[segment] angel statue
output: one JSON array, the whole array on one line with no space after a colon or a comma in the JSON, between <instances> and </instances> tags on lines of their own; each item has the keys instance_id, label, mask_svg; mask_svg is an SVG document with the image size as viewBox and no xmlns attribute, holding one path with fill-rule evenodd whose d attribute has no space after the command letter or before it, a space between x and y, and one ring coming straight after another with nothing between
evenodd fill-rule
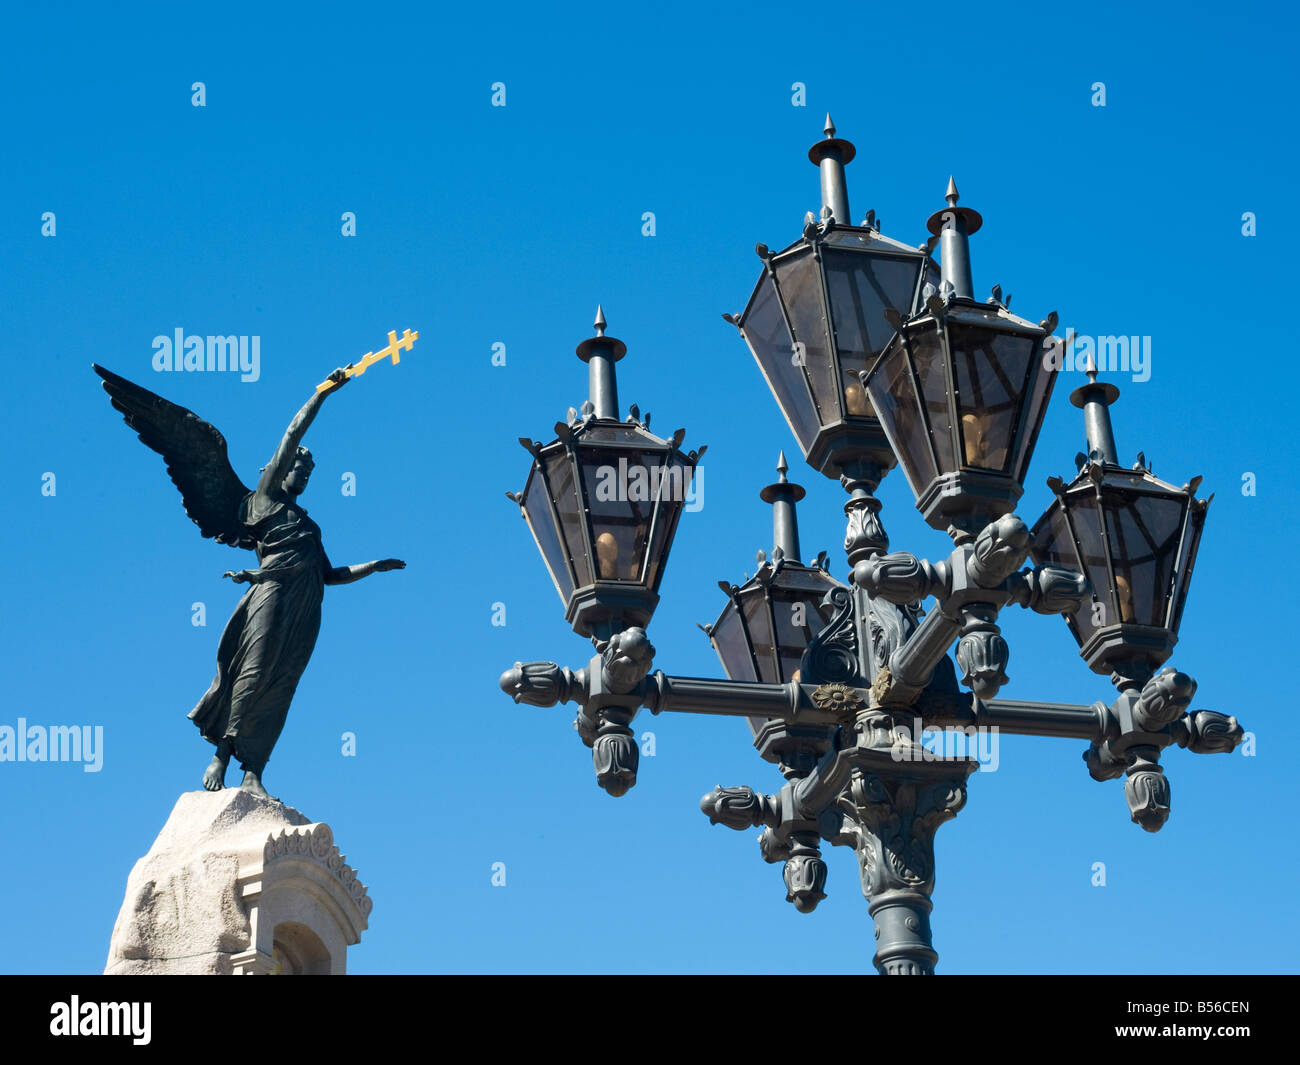
<instances>
[{"instance_id":1,"label":"angel statue","mask_svg":"<svg viewBox=\"0 0 1300 1065\"><path fill-rule=\"evenodd\" d=\"M203 536L234 547L256 550L259 568L224 573L236 583L249 585L224 630L218 647L216 677L189 717L217 751L202 777L205 790L222 790L230 757L237 757L244 771L241 789L271 800L262 783L263 771L283 727L292 697L314 648L319 630L324 586L351 583L374 573L405 568L403 560L387 559L336 568L331 565L322 546L321 531L298 501L315 466L310 452L299 444L325 399L349 380L345 369L336 369L294 417L254 490L247 489L230 465L225 438L215 427L188 410L97 365L93 365L114 405L145 445L162 455L188 514Z\"/></svg>"}]
</instances>

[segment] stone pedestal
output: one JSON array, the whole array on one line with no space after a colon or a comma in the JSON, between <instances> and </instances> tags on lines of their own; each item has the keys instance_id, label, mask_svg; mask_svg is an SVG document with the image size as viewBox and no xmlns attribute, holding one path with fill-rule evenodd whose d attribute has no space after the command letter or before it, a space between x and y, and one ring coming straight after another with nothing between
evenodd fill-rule
<instances>
[{"instance_id":1,"label":"stone pedestal","mask_svg":"<svg viewBox=\"0 0 1300 1065\"><path fill-rule=\"evenodd\" d=\"M149 852L133 867L110 946L105 974L344 974L347 947L359 941L374 903L335 845L329 825L311 822L295 809L232 788L212 793L201 791L183 793Z\"/></svg>"}]
</instances>

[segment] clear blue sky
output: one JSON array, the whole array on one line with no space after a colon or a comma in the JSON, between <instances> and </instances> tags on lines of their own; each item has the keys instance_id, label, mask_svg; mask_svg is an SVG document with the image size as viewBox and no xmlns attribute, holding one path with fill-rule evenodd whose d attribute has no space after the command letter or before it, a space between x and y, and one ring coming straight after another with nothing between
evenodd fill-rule
<instances>
[{"instance_id":1,"label":"clear blue sky","mask_svg":"<svg viewBox=\"0 0 1300 1065\"><path fill-rule=\"evenodd\" d=\"M793 8L786 4L543 7L510 3L481 6L236 5L124 10L64 4L9 14L0 67L0 257L4 345L3 723L90 724L104 727L104 768L0 763L5 972L99 972L129 871L212 752L184 716L211 682L217 638L241 591L219 577L252 557L199 538L157 458L124 427L89 369L94 360L191 408L225 432L236 469L251 481L314 384L397 329L422 336L399 366L379 365L329 401L307 439L318 464L306 498L335 564L398 555L409 569L327 591L323 631L266 778L272 791L333 830L376 901L370 930L349 961L354 972L485 971L870 972L872 932L851 852L830 851L829 897L811 917L796 913L752 837L707 824L697 798L720 782L777 791L781 778L751 750L744 722L645 715L658 749L624 799L601 793L566 709L515 707L496 685L514 659L586 660L506 489L522 489L529 462L515 437L550 438L552 424L585 397L585 369L573 356L599 300L630 354L619 366L621 396L708 449L703 510L683 518L650 632L665 672L716 677L721 671L697 624L717 617L720 577L739 582L770 539L770 512L757 498L790 434L743 343L719 313L742 309L759 270L752 244L786 245L818 202L817 174L805 157L828 109L859 153L848 172L854 218L874 207L888 235L916 244L951 172L986 224L971 242L977 294L998 282L1035 321L1054 308L1078 333L1151 336L1150 380L1127 381L1114 415L1122 459L1143 450L1159 476L1216 492L1174 662L1201 682L1195 705L1235 714L1258 738L1255 758L1166 753L1174 816L1155 837L1130 824L1120 782L1093 783L1074 741L1002 738L999 770L973 778L967 808L939 833L934 928L941 972L1294 971L1294 714L1290 596L1264 571L1295 556L1293 321L1295 13L1253 2L1152 14L1133 4ZM1078 658L1063 622L1008 609L1010 698L1088 703L1112 693ZM152 372L152 338L174 332L260 336L260 378ZM1047 416L1020 512L1032 524L1082 442L1081 418L1060 387ZM843 577L841 488L797 463L805 551L829 550ZM948 542L921 522L901 473L879 490L894 548L939 558ZM343 732L357 733L357 757L341 757ZM507 107L491 107L492 83L505 83ZM339 233L344 211L356 212L356 237ZM206 603L207 627L191 625L193 602Z\"/></svg>"}]
</instances>

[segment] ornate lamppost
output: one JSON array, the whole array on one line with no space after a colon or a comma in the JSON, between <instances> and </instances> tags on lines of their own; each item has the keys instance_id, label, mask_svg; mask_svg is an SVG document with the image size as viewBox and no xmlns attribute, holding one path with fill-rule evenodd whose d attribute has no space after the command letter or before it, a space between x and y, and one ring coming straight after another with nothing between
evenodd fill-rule
<instances>
[{"instance_id":1,"label":"ornate lamppost","mask_svg":"<svg viewBox=\"0 0 1300 1065\"><path fill-rule=\"evenodd\" d=\"M844 485L849 583L833 580L822 555L811 566L801 561L795 507L804 490L787 480L784 456L762 498L774 507L774 548L743 586L720 582L728 603L707 632L730 679L715 680L651 673L654 651L645 634L691 473L704 450L681 453L682 430L662 441L634 409L620 422L613 365L626 352L597 315L597 334L577 349L590 368L591 397L544 446L523 440L534 461L524 492L516 495L577 633L592 639L597 653L582 669L518 661L500 682L517 703L579 705L576 727L592 753L599 785L619 796L635 783L638 753L629 724L640 709L747 717L761 757L778 765L786 783L772 795L744 787L716 788L700 801L710 820L739 830L759 826L762 858L783 864L788 901L807 913L826 895L822 842L853 847L875 929L876 969L887 974L931 974L937 958L930 935L935 831L963 807L974 759L941 755L922 745L922 730L952 728L1086 739L1088 769L1098 781L1123 775L1132 820L1155 832L1169 815L1169 785L1157 760L1170 744L1202 753L1231 751L1244 735L1235 719L1210 711L1186 712L1196 682L1164 665L1176 641L1207 503L1194 498L1200 477L1179 488L1118 463L1108 409L1119 391L1092 375L1070 398L1084 410L1088 450L1071 485L1050 479L1056 498L1032 531L1013 513L1056 379L1049 360L1056 314L1035 323L1011 313L997 287L985 303L974 300L968 240L983 224L949 180L945 206L929 219L930 240L917 248L883 237L873 213L850 226L844 168L855 154L827 117L826 135L808 153L821 172L822 214L807 216L800 239L778 253L758 244L764 268L744 313L729 315L753 353L810 467ZM999 700L1010 652L996 620L1010 604L1064 617L1091 670L1111 676L1118 698L1086 705ZM890 550L874 491L894 464L901 466L927 523L950 534L954 550L938 563Z\"/></svg>"}]
</instances>

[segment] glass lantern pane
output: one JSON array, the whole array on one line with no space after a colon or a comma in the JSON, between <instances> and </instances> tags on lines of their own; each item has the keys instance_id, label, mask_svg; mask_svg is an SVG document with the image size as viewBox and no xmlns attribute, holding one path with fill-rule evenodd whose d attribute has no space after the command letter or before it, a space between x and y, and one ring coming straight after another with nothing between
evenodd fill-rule
<instances>
[{"instance_id":1,"label":"glass lantern pane","mask_svg":"<svg viewBox=\"0 0 1300 1065\"><path fill-rule=\"evenodd\" d=\"M1071 526L1078 543L1079 560L1094 591L1095 604L1086 598L1076 613L1080 633L1087 639L1094 629L1117 623L1118 615L1101 527L1100 513L1096 497L1090 493L1069 496ZM1070 568L1078 569L1078 564Z\"/></svg>"},{"instance_id":2,"label":"glass lantern pane","mask_svg":"<svg viewBox=\"0 0 1300 1065\"><path fill-rule=\"evenodd\" d=\"M691 494L693 468L679 455L675 453L665 460L659 455L660 484L646 565L644 584L652 590L657 590L681 513Z\"/></svg>"},{"instance_id":3,"label":"glass lantern pane","mask_svg":"<svg viewBox=\"0 0 1300 1065\"><path fill-rule=\"evenodd\" d=\"M658 455L633 449L613 449L579 446L579 457L583 473L585 498L590 516L592 542L598 579L640 582L656 497L657 479L663 475Z\"/></svg>"},{"instance_id":4,"label":"glass lantern pane","mask_svg":"<svg viewBox=\"0 0 1300 1065\"><path fill-rule=\"evenodd\" d=\"M578 587L592 583L591 568L583 533L585 519L575 488L571 462L567 450L560 448L545 456L544 461L550 496L554 503L560 524L559 530L566 551L574 566L574 573Z\"/></svg>"},{"instance_id":5,"label":"glass lantern pane","mask_svg":"<svg viewBox=\"0 0 1300 1065\"><path fill-rule=\"evenodd\" d=\"M839 357L839 381L848 415L870 417L873 413L868 398L860 385L859 375L874 363L895 333L883 315L888 306L905 316L911 309L919 265L917 260L882 256L875 254L828 248L823 251L827 288Z\"/></svg>"},{"instance_id":6,"label":"glass lantern pane","mask_svg":"<svg viewBox=\"0 0 1300 1065\"><path fill-rule=\"evenodd\" d=\"M1047 365L1051 349L1044 346L1044 340L1032 340L1031 345L1034 360L1029 369L1029 380L1026 404L1026 418L1024 434L1017 444L1017 454L1012 474L1016 481L1023 485L1058 373Z\"/></svg>"},{"instance_id":7,"label":"glass lantern pane","mask_svg":"<svg viewBox=\"0 0 1300 1065\"><path fill-rule=\"evenodd\" d=\"M927 440L927 431L913 384L905 346L899 342L890 347L887 354L877 365L870 383L870 390L879 418L889 437L914 493L919 496L936 474L934 463Z\"/></svg>"},{"instance_id":8,"label":"glass lantern pane","mask_svg":"<svg viewBox=\"0 0 1300 1065\"><path fill-rule=\"evenodd\" d=\"M1199 513L1193 512L1188 523L1175 573L1177 584L1177 595L1169 627L1175 634L1179 631L1183 611L1189 590L1205 516L1203 512Z\"/></svg>"},{"instance_id":9,"label":"glass lantern pane","mask_svg":"<svg viewBox=\"0 0 1300 1065\"><path fill-rule=\"evenodd\" d=\"M767 597L762 586L754 586L741 594L746 624L759 674L759 680L770 683L777 682L778 666Z\"/></svg>"},{"instance_id":10,"label":"glass lantern pane","mask_svg":"<svg viewBox=\"0 0 1300 1065\"><path fill-rule=\"evenodd\" d=\"M806 373L816 406L816 415L821 426L835 424L841 420L841 405L836 367L830 345L829 331L825 317L819 265L810 253L779 261L776 267L780 296L794 332L794 341L800 348Z\"/></svg>"},{"instance_id":11,"label":"glass lantern pane","mask_svg":"<svg viewBox=\"0 0 1300 1065\"><path fill-rule=\"evenodd\" d=\"M958 465L955 458L942 336L936 323L918 333L909 335L912 362L921 392L928 421L928 429L940 473L955 472Z\"/></svg>"},{"instance_id":12,"label":"glass lantern pane","mask_svg":"<svg viewBox=\"0 0 1300 1065\"><path fill-rule=\"evenodd\" d=\"M953 323L949 328L949 344L954 367L964 464L972 467L1006 472L1034 350L1033 339L993 332L987 329Z\"/></svg>"},{"instance_id":13,"label":"glass lantern pane","mask_svg":"<svg viewBox=\"0 0 1300 1065\"><path fill-rule=\"evenodd\" d=\"M822 608L821 602L830 586L829 579L824 587L814 587L807 581L797 582L807 587L779 585L772 588L773 613L776 623L777 649L780 674L777 680L784 683L796 678L804 651L812 640L831 619L830 607ZM786 577L783 572L778 581Z\"/></svg>"},{"instance_id":14,"label":"glass lantern pane","mask_svg":"<svg viewBox=\"0 0 1300 1065\"><path fill-rule=\"evenodd\" d=\"M724 671L730 680L754 682L757 678L741 615L733 599L725 609L710 634Z\"/></svg>"},{"instance_id":15,"label":"glass lantern pane","mask_svg":"<svg viewBox=\"0 0 1300 1065\"><path fill-rule=\"evenodd\" d=\"M568 553L560 540L560 534L556 527L545 479L542 472L535 468L525 495L522 509L559 593L566 603L574 588Z\"/></svg>"},{"instance_id":16,"label":"glass lantern pane","mask_svg":"<svg viewBox=\"0 0 1300 1065\"><path fill-rule=\"evenodd\" d=\"M1033 557L1038 564L1059 566L1083 574L1091 583L1092 595L1084 597L1075 613L1065 615L1070 629L1082 646L1097 629L1115 622L1116 618L1096 499L1090 494L1072 494L1067 497L1070 521L1058 500L1035 528Z\"/></svg>"},{"instance_id":17,"label":"glass lantern pane","mask_svg":"<svg viewBox=\"0 0 1300 1065\"><path fill-rule=\"evenodd\" d=\"M783 683L793 678L812 633L808 615L818 616L809 603L789 591L773 589L773 615L775 620L778 675L774 679Z\"/></svg>"},{"instance_id":18,"label":"glass lantern pane","mask_svg":"<svg viewBox=\"0 0 1300 1065\"><path fill-rule=\"evenodd\" d=\"M1036 564L1058 566L1078 571L1080 565L1073 537L1068 527L1063 509L1056 502L1033 528L1032 556Z\"/></svg>"},{"instance_id":19,"label":"glass lantern pane","mask_svg":"<svg viewBox=\"0 0 1300 1065\"><path fill-rule=\"evenodd\" d=\"M795 348L783 316L772 279L764 276L744 316L743 333L782 410L805 454L817 435L816 409L801 368L795 365Z\"/></svg>"},{"instance_id":20,"label":"glass lantern pane","mask_svg":"<svg viewBox=\"0 0 1300 1065\"><path fill-rule=\"evenodd\" d=\"M1174 566L1182 531L1186 497L1109 492L1105 498L1106 520L1115 574L1117 603L1122 622L1163 627L1172 590Z\"/></svg>"}]
</instances>

